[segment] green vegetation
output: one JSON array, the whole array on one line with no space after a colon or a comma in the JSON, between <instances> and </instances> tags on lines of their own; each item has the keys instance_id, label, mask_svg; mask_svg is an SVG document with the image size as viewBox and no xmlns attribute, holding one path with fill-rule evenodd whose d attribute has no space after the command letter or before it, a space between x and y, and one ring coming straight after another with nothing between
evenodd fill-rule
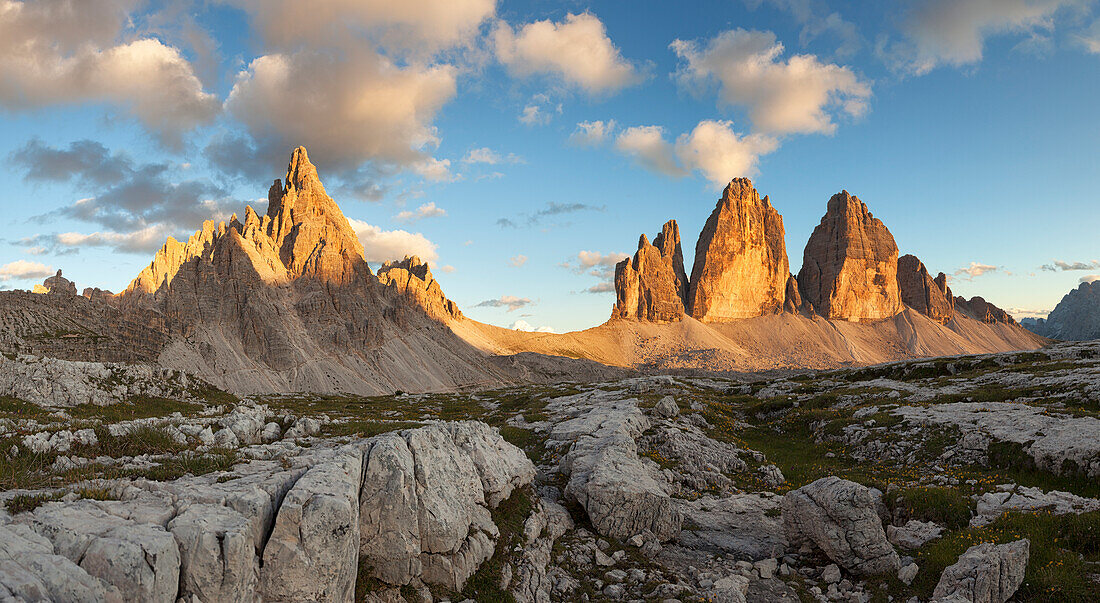
<instances>
[{"instance_id":1,"label":"green vegetation","mask_svg":"<svg viewBox=\"0 0 1100 603\"><path fill-rule=\"evenodd\" d=\"M472 599L476 601L489 601L511 603L515 601L513 595L500 587L503 568L510 562L515 548L525 545L524 523L535 507L535 496L529 486L517 490L492 512L492 519L500 531L500 536L493 556L479 568L467 582L462 591L460 599Z\"/></svg>"},{"instance_id":2,"label":"green vegetation","mask_svg":"<svg viewBox=\"0 0 1100 603\"><path fill-rule=\"evenodd\" d=\"M955 563L960 555L973 545L985 542L1001 544L1024 538L1030 539L1030 553L1024 582L1014 597L1017 602L1096 602L1100 587L1089 578L1089 565L1100 561L1100 512L1056 516L1047 510L1034 513L1017 513L1007 514L989 525L981 528L971 528L948 534L927 544L916 553L917 562L921 568L913 585L914 594L923 597L930 596L944 568Z\"/></svg>"},{"instance_id":3,"label":"green vegetation","mask_svg":"<svg viewBox=\"0 0 1100 603\"><path fill-rule=\"evenodd\" d=\"M324 424L321 429L321 435L329 437L352 436L366 438L385 433L418 427L423 424L418 422L400 421L354 420L345 422Z\"/></svg>"},{"instance_id":4,"label":"green vegetation","mask_svg":"<svg viewBox=\"0 0 1100 603\"><path fill-rule=\"evenodd\" d=\"M13 515L31 511L48 502L59 500L64 494L56 491L51 493L40 493L31 495L21 494L14 496L6 501L5 506L8 512Z\"/></svg>"},{"instance_id":5,"label":"green vegetation","mask_svg":"<svg viewBox=\"0 0 1100 603\"><path fill-rule=\"evenodd\" d=\"M46 409L38 405L27 402L18 398L7 396L0 396L0 416L8 418L34 418L39 420L49 414Z\"/></svg>"},{"instance_id":6,"label":"green vegetation","mask_svg":"<svg viewBox=\"0 0 1100 603\"><path fill-rule=\"evenodd\" d=\"M887 493L883 501L892 512L899 508L904 508L910 518L943 525L950 529L960 529L968 526L971 516L971 501L970 497L956 489L941 487L917 487L911 488L896 489Z\"/></svg>"},{"instance_id":7,"label":"green vegetation","mask_svg":"<svg viewBox=\"0 0 1100 603\"><path fill-rule=\"evenodd\" d=\"M81 404L68 409L68 413L75 419L98 419L107 423L111 423L144 418L165 417L177 412L187 416L196 415L203 409L202 405L164 398L144 397L136 397L127 402L104 405L98 405L87 403Z\"/></svg>"},{"instance_id":8,"label":"green vegetation","mask_svg":"<svg viewBox=\"0 0 1100 603\"><path fill-rule=\"evenodd\" d=\"M186 446L175 441L165 427L157 427L146 425L139 426L121 435L112 435L106 427L99 425L94 428L98 441L96 445L84 445L78 444L73 446L71 453L81 457L92 458L104 455L116 458L128 456L152 455L174 453L184 450Z\"/></svg>"},{"instance_id":9,"label":"green vegetation","mask_svg":"<svg viewBox=\"0 0 1100 603\"><path fill-rule=\"evenodd\" d=\"M990 466L1000 470L1004 477L1003 481L1009 481L1025 486L1038 487L1046 491L1053 490L1060 490L1091 498L1100 498L1100 481L1088 477L1071 462L1061 467L1061 474L1055 474L1038 466L1033 458L1027 451L1029 445L1012 442L993 442L988 449Z\"/></svg>"}]
</instances>

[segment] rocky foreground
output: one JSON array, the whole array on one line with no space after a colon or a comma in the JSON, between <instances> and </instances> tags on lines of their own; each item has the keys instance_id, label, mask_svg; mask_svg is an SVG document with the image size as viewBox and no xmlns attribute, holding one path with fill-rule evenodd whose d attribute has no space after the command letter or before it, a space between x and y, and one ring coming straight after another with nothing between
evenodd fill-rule
<instances>
[{"instance_id":1,"label":"rocky foreground","mask_svg":"<svg viewBox=\"0 0 1100 603\"><path fill-rule=\"evenodd\" d=\"M1056 345L1041 351L917 361L759 381L652 376L595 384L515 388L475 394L399 395L373 397L269 396L238 399L185 374L121 364L80 363L13 355L0 358L0 494L0 599L18 601L644 601L1096 601L1100 594L1100 343Z\"/></svg>"}]
</instances>

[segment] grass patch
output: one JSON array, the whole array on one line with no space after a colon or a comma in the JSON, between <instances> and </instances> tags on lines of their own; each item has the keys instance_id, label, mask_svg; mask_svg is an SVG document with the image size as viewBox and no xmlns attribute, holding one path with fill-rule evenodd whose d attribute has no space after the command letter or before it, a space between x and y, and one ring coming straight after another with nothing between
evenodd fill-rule
<instances>
[{"instance_id":1,"label":"grass patch","mask_svg":"<svg viewBox=\"0 0 1100 603\"><path fill-rule=\"evenodd\" d=\"M351 436L367 438L394 431L418 427L423 424L418 422L401 422L366 420L356 420L342 423L329 423L322 426L320 435L333 437L344 436Z\"/></svg>"},{"instance_id":2,"label":"grass patch","mask_svg":"<svg viewBox=\"0 0 1100 603\"><path fill-rule=\"evenodd\" d=\"M1054 490L1066 491L1081 496L1092 498L1100 498L1100 481L1086 476L1078 468L1068 465L1059 468L1063 473L1057 474L1039 467L1033 458L1027 451L1028 445L1012 442L994 442L989 445L988 452L990 466L1002 471L1006 480L1025 486L1041 488L1045 491Z\"/></svg>"},{"instance_id":3,"label":"grass patch","mask_svg":"<svg viewBox=\"0 0 1100 603\"><path fill-rule=\"evenodd\" d=\"M6 501L5 506L8 512L13 515L31 511L48 502L59 500L64 495L58 491L54 493L42 493L30 495L24 494L16 495Z\"/></svg>"},{"instance_id":4,"label":"grass patch","mask_svg":"<svg viewBox=\"0 0 1100 603\"><path fill-rule=\"evenodd\" d=\"M180 452L186 449L186 445L176 442L165 427L158 427L143 425L117 436L111 435L106 427L99 425L94 428L98 441L96 445L74 445L71 450L71 454L88 458L93 458L103 455L115 458L165 454Z\"/></svg>"},{"instance_id":5,"label":"grass patch","mask_svg":"<svg viewBox=\"0 0 1100 603\"><path fill-rule=\"evenodd\" d=\"M883 500L892 512L899 508L904 508L910 518L928 522L934 522L953 530L964 528L968 525L971 517L971 502L969 497L955 489L939 487L915 487L917 488L896 489L886 494Z\"/></svg>"},{"instance_id":6,"label":"grass patch","mask_svg":"<svg viewBox=\"0 0 1100 603\"><path fill-rule=\"evenodd\" d=\"M126 472L129 477L141 477L154 481L169 481L188 475L199 476L218 471L225 471L231 469L239 460L239 456L236 451L228 450L220 450L204 453L189 452L164 459L156 466L146 469Z\"/></svg>"},{"instance_id":7,"label":"grass patch","mask_svg":"<svg viewBox=\"0 0 1100 603\"><path fill-rule=\"evenodd\" d=\"M164 398L144 397L136 397L127 402L111 404L102 406L88 403L81 404L68 409L68 413L75 419L99 419L107 423L115 423L128 420L156 417L165 417L177 412L187 416L197 414L203 409L203 405Z\"/></svg>"},{"instance_id":8,"label":"grass patch","mask_svg":"<svg viewBox=\"0 0 1100 603\"><path fill-rule=\"evenodd\" d=\"M507 603L515 603L514 595L500 587L503 568L510 562L513 549L525 545L524 524L535 508L534 492L529 487L525 487L515 491L492 512L492 519L501 532L493 557L483 564L469 579L462 590L461 599L472 599L476 601L489 601Z\"/></svg>"},{"instance_id":9,"label":"grass patch","mask_svg":"<svg viewBox=\"0 0 1100 603\"><path fill-rule=\"evenodd\" d=\"M2 396L0 399L0 414L7 415L13 418L39 418L50 414L47 410L42 407L11 396Z\"/></svg>"}]
</instances>

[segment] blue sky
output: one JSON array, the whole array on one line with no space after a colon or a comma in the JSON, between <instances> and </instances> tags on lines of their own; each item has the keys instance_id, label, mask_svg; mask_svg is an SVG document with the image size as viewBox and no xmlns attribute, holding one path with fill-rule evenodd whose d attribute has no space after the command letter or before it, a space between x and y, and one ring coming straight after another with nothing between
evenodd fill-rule
<instances>
[{"instance_id":1,"label":"blue sky","mask_svg":"<svg viewBox=\"0 0 1100 603\"><path fill-rule=\"evenodd\" d=\"M803 247L831 195L847 188L887 223L903 252L918 255L932 272L946 272L957 295L981 295L1021 317L1047 312L1080 280L1100 275L1096 231L1100 182L1100 5L1088 0L914 0L888 3L781 0L674 2L317 1L243 0L158 3L133 0L0 0L0 150L10 173L0 195L6 218L0 226L0 286L24 289L59 267L81 287L125 288L167 235L187 236L206 218L220 218L264 198L296 144L307 146L330 192L356 226L373 261L411 251L429 257L445 292L473 318L496 324L575 330L603 323L615 300L608 288L610 265L671 217L679 222L689 265L698 233L728 179L748 175L784 216L792 271L801 265Z\"/></svg>"}]
</instances>

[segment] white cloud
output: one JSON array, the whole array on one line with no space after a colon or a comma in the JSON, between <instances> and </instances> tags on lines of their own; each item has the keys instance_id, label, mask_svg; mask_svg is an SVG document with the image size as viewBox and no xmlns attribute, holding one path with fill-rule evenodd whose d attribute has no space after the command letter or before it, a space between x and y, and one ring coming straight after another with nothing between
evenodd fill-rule
<instances>
[{"instance_id":1,"label":"white cloud","mask_svg":"<svg viewBox=\"0 0 1100 603\"><path fill-rule=\"evenodd\" d=\"M755 175L759 157L775 151L779 145L775 138L760 134L740 136L732 130L732 122L726 121L703 120L691 132L680 135L674 145L665 140L663 127L657 126L644 126L628 128L621 133L616 141L616 147L620 152L632 156L644 167L672 177L682 177L696 170L717 187L725 186L734 177Z\"/></svg>"},{"instance_id":2,"label":"white cloud","mask_svg":"<svg viewBox=\"0 0 1100 603\"><path fill-rule=\"evenodd\" d=\"M518 319L509 326L510 329L526 332L555 333L555 330L549 326L534 327L526 321L522 319Z\"/></svg>"},{"instance_id":3,"label":"white cloud","mask_svg":"<svg viewBox=\"0 0 1100 603\"><path fill-rule=\"evenodd\" d=\"M1087 52L1094 54L1100 54L1100 19L1098 19L1087 29L1076 35L1076 39Z\"/></svg>"},{"instance_id":4,"label":"white cloud","mask_svg":"<svg viewBox=\"0 0 1100 603\"><path fill-rule=\"evenodd\" d=\"M106 247L120 252L131 253L147 253L156 251L163 245L166 239L172 232L164 224L158 224L128 232L99 231L91 233L67 232L54 235L44 235L34 238L40 241L49 240L52 248L65 248L72 249L86 247Z\"/></svg>"},{"instance_id":5,"label":"white cloud","mask_svg":"<svg viewBox=\"0 0 1100 603\"><path fill-rule=\"evenodd\" d=\"M379 263L392 260L399 260L408 255L415 255L420 257L423 261L431 263L438 259L437 250L438 246L419 233L412 233L402 230L387 231L363 221L349 218L348 220L364 248L364 255L367 262Z\"/></svg>"},{"instance_id":6,"label":"white cloud","mask_svg":"<svg viewBox=\"0 0 1100 603\"><path fill-rule=\"evenodd\" d=\"M254 60L240 73L226 102L227 110L246 125L259 148L286 149L305 145L317 164L332 169L354 168L369 160L413 170L430 179L449 180L449 161L431 158L427 151L439 144L439 137L432 123L439 110L456 95L455 66L413 64L398 66L390 59L364 47L337 52L309 50L264 55Z\"/></svg>"},{"instance_id":7,"label":"white cloud","mask_svg":"<svg viewBox=\"0 0 1100 603\"><path fill-rule=\"evenodd\" d=\"M221 111L216 96L205 92L191 65L178 50L152 38L140 38L118 43L129 20L129 12L135 3L128 0L83 0L76 2L57 0L39 0L35 2L0 0L0 106L10 110L23 110L52 105L105 102L125 108L167 144L178 145L184 132L210 121Z\"/></svg>"},{"instance_id":8,"label":"white cloud","mask_svg":"<svg viewBox=\"0 0 1100 603\"><path fill-rule=\"evenodd\" d=\"M494 165L502 163L522 163L524 159L512 153L505 156L487 147L472 149L463 157L462 162L469 164L483 164Z\"/></svg>"},{"instance_id":9,"label":"white cloud","mask_svg":"<svg viewBox=\"0 0 1100 603\"><path fill-rule=\"evenodd\" d=\"M391 48L408 51L423 49L431 51L465 43L476 34L481 23L495 14L496 0L404 0L397 2L390 0L313 0L307 3L296 0L229 0L247 11L267 42L282 47L291 47L302 44L352 43L344 39L363 36Z\"/></svg>"},{"instance_id":10,"label":"white cloud","mask_svg":"<svg viewBox=\"0 0 1100 603\"><path fill-rule=\"evenodd\" d=\"M677 72L677 79L685 87L698 91L715 82L719 85L719 98L722 104L745 108L756 131L775 134L794 133L833 133L837 127L832 118L840 112L857 117L865 113L872 88L847 67L820 62L814 55L795 55L786 60L781 59L784 47L772 32L737 29L723 32L700 47L695 41L676 40L669 46L684 62Z\"/></svg>"},{"instance_id":11,"label":"white cloud","mask_svg":"<svg viewBox=\"0 0 1100 603\"><path fill-rule=\"evenodd\" d=\"M528 298L522 298L512 295L502 295L500 298L485 300L475 305L475 307L487 307L498 308L502 307L506 308L508 312L511 312L531 304L533 302Z\"/></svg>"},{"instance_id":12,"label":"white cloud","mask_svg":"<svg viewBox=\"0 0 1100 603\"><path fill-rule=\"evenodd\" d=\"M608 36L604 24L591 13L575 14L569 13L563 22L538 21L524 25L518 32L502 21L498 23L493 35L497 57L513 75L524 77L539 74L548 74L557 76L567 83L581 88L591 94L611 93L640 82L643 78L637 69L624 58Z\"/></svg>"},{"instance_id":13,"label":"white cloud","mask_svg":"<svg viewBox=\"0 0 1100 603\"><path fill-rule=\"evenodd\" d=\"M444 265L440 267L440 270L445 273L452 273L456 271L455 267L451 265Z\"/></svg>"},{"instance_id":14,"label":"white cloud","mask_svg":"<svg viewBox=\"0 0 1100 603\"><path fill-rule=\"evenodd\" d=\"M539 93L533 96L529 104L524 107L518 119L522 124L530 126L547 124L552 120L554 115L562 113L563 108L561 103L554 104L548 95Z\"/></svg>"},{"instance_id":15,"label":"white cloud","mask_svg":"<svg viewBox=\"0 0 1100 603\"><path fill-rule=\"evenodd\" d=\"M617 150L625 154L632 156L645 168L674 177L681 177L687 174L687 170L676 162L674 147L664 138L664 129L659 126L636 126L625 129L618 137L615 145Z\"/></svg>"},{"instance_id":16,"label":"white cloud","mask_svg":"<svg viewBox=\"0 0 1100 603\"><path fill-rule=\"evenodd\" d=\"M961 66L977 63L982 59L985 40L993 35L1013 33L1030 34L1053 29L1053 17L1060 8L1082 4L1079 0L919 0L906 16L903 26L907 41L893 44L885 51L898 67L915 74L924 74L940 65Z\"/></svg>"},{"instance_id":17,"label":"white cloud","mask_svg":"<svg viewBox=\"0 0 1100 603\"><path fill-rule=\"evenodd\" d=\"M969 280L983 275L987 273L994 272L999 270L998 266L984 264L972 261L968 267L961 268L955 271L954 276L961 276L965 275Z\"/></svg>"},{"instance_id":18,"label":"white cloud","mask_svg":"<svg viewBox=\"0 0 1100 603\"><path fill-rule=\"evenodd\" d=\"M630 258L629 254L618 252L614 252L606 254L599 252L581 250L577 255L577 266L576 271L581 272L594 268L604 268L613 267L624 259ZM593 273L595 276L601 274Z\"/></svg>"},{"instance_id":19,"label":"white cloud","mask_svg":"<svg viewBox=\"0 0 1100 603\"><path fill-rule=\"evenodd\" d=\"M570 141L576 144L584 146L595 146L603 143L612 133L615 130L616 124L615 120L610 120L606 122L602 121L587 121L579 122L576 129L570 137Z\"/></svg>"},{"instance_id":20,"label":"white cloud","mask_svg":"<svg viewBox=\"0 0 1100 603\"><path fill-rule=\"evenodd\" d=\"M1063 271L1079 271L1092 270L1100 268L1100 260L1095 260L1068 262L1061 260L1053 260L1051 264L1045 264L1040 267L1041 270L1054 272Z\"/></svg>"},{"instance_id":21,"label":"white cloud","mask_svg":"<svg viewBox=\"0 0 1100 603\"><path fill-rule=\"evenodd\" d=\"M520 254L509 259L508 264L514 267L521 267L528 261L528 257L526 255Z\"/></svg>"},{"instance_id":22,"label":"white cloud","mask_svg":"<svg viewBox=\"0 0 1100 603\"><path fill-rule=\"evenodd\" d=\"M612 293L616 292L614 282L610 281L605 281L582 290L584 291L582 292L595 294L606 293Z\"/></svg>"},{"instance_id":23,"label":"white cloud","mask_svg":"<svg viewBox=\"0 0 1100 603\"><path fill-rule=\"evenodd\" d=\"M419 206L416 210L407 210L400 212L394 216L395 220L403 222L414 222L425 218L446 216L447 212L443 209L436 206L434 202L430 202Z\"/></svg>"},{"instance_id":24,"label":"white cloud","mask_svg":"<svg viewBox=\"0 0 1100 603\"><path fill-rule=\"evenodd\" d=\"M1083 276L1079 279L1079 283L1090 283L1095 281L1100 280L1100 274L1091 274Z\"/></svg>"},{"instance_id":25,"label":"white cloud","mask_svg":"<svg viewBox=\"0 0 1100 603\"><path fill-rule=\"evenodd\" d=\"M802 26L799 37L801 45L805 45L814 40L823 37L837 45L836 55L841 56L853 56L860 46L860 37L855 25L842 17L839 13L830 11L827 3L819 0L743 0L750 10L756 10L764 2L791 14L796 22Z\"/></svg>"},{"instance_id":26,"label":"white cloud","mask_svg":"<svg viewBox=\"0 0 1100 603\"><path fill-rule=\"evenodd\" d=\"M54 275L55 272L53 268L39 262L35 262L24 260L16 260L0 267L0 281L17 280L42 279Z\"/></svg>"},{"instance_id":27,"label":"white cloud","mask_svg":"<svg viewBox=\"0 0 1100 603\"><path fill-rule=\"evenodd\" d=\"M1044 318L1049 314L1051 310L1047 309L1036 310L1027 308L1013 307L1006 310L1011 315L1018 320L1025 318Z\"/></svg>"}]
</instances>

